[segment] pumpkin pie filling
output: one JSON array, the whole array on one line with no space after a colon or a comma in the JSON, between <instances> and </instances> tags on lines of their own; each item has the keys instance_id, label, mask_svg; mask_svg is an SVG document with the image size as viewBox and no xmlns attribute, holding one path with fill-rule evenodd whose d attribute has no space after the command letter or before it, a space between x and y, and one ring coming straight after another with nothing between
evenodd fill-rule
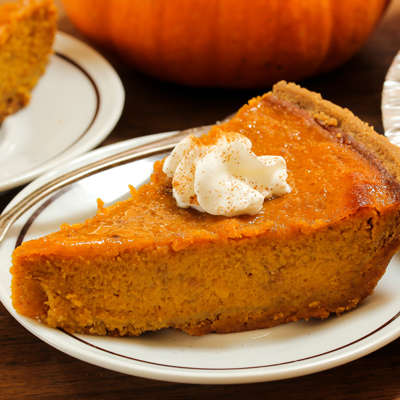
<instances>
[{"instance_id":1,"label":"pumpkin pie filling","mask_svg":"<svg viewBox=\"0 0 400 400\"><path fill-rule=\"evenodd\" d=\"M0 123L7 117L28 104L30 100L31 92L44 72L51 53L57 27L57 10L52 0L21 0L17 2L0 5Z\"/></svg>"},{"instance_id":2,"label":"pumpkin pie filling","mask_svg":"<svg viewBox=\"0 0 400 400\"><path fill-rule=\"evenodd\" d=\"M290 193L265 200L259 214L228 217L212 215L189 208L179 208L172 194L172 179L163 172L164 160L155 163L151 183L132 191L132 197L105 209L100 201L97 215L80 224L63 225L59 232L25 243L13 252L12 304L20 314L38 318L51 327L60 327L70 332L119 335L137 335L146 331L172 327L196 336L212 332L224 333L267 327L311 317L326 318L331 313L339 314L356 306L372 293L400 242L400 185L397 174L400 168L392 163L399 151L351 114L292 84L279 83L272 92L250 101L227 123L213 127L200 141L210 145L223 133L236 132L250 139L255 155L282 156L286 161Z\"/></svg>"}]
</instances>

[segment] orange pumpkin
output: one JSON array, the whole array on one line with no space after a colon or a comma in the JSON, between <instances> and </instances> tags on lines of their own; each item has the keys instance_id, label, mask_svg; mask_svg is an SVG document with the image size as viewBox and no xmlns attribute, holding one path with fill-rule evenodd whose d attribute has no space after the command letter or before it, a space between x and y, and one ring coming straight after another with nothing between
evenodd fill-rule
<instances>
[{"instance_id":1,"label":"orange pumpkin","mask_svg":"<svg viewBox=\"0 0 400 400\"><path fill-rule=\"evenodd\" d=\"M131 64L143 72L160 79L194 86L243 88L266 87L282 79L296 81L322 73L337 67L346 61L361 48L376 25L389 0L168 0L63 0L66 12L77 28L95 42L114 48Z\"/></svg>"}]
</instances>

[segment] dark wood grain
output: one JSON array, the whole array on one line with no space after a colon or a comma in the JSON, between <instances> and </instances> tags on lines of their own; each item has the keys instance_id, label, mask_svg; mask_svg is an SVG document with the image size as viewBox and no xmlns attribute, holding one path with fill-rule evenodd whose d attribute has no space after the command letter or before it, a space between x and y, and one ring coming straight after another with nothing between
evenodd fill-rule
<instances>
[{"instance_id":1,"label":"dark wood grain","mask_svg":"<svg viewBox=\"0 0 400 400\"><path fill-rule=\"evenodd\" d=\"M330 370L307 376L281 381L242 385L223 385L219 386L178 384L139 378L125 375L88 364L66 355L41 341L20 326L0 303L0 399L24 400L29 399L124 399L247 399L336 399L367 400L378 399L387 400L400 399L400 338L371 354L353 362ZM159 82L135 72L122 63L114 56L99 49L111 62L121 77L126 91L126 103L121 120L101 146L139 136L212 123L223 118L237 109L251 97L261 94L264 90L253 90L243 91L192 89ZM331 73L302 82L303 86L321 93L326 98L349 109L383 133L380 108L382 87L386 73L394 57L400 48L400 0L393 0L384 18L370 39L360 52L344 66ZM60 10L60 30L71 34L87 42L74 28L65 16L59 0ZM0 212L5 207L21 188L0 195Z\"/></svg>"}]
</instances>

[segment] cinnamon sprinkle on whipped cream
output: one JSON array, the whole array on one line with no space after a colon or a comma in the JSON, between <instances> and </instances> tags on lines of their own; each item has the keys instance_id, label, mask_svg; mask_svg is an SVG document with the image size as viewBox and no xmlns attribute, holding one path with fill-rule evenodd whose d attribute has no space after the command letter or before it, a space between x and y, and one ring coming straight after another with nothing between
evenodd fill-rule
<instances>
[{"instance_id":1,"label":"cinnamon sprinkle on whipped cream","mask_svg":"<svg viewBox=\"0 0 400 400\"><path fill-rule=\"evenodd\" d=\"M173 196L176 200L179 207L186 208L191 207L203 212L215 215L234 216L247 214L254 215L261 211L264 200L291 192L290 186L286 183L287 173L285 159L279 156L258 156L251 151L252 144L250 140L244 136L235 132L222 133L212 145L206 145L193 135L188 136L177 145L169 157L164 160L163 170L167 176L172 178Z\"/></svg>"}]
</instances>

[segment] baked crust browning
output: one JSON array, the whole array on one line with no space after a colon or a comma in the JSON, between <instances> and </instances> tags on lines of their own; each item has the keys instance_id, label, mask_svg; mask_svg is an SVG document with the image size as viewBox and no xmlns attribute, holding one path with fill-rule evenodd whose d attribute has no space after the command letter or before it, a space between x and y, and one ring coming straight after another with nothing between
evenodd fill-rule
<instances>
[{"instance_id":1,"label":"baked crust browning","mask_svg":"<svg viewBox=\"0 0 400 400\"><path fill-rule=\"evenodd\" d=\"M350 110L342 108L329 101L323 99L321 95L317 93L311 92L295 84L282 81L276 84L273 89L273 93L276 97L289 102L298 106L309 113L315 119L327 127L335 128L344 134L348 138L352 138L352 143L360 148L364 148L364 155L379 160L387 171L398 181L400 181L400 148L392 144L385 136L377 134L374 129L354 115Z\"/></svg>"}]
</instances>

